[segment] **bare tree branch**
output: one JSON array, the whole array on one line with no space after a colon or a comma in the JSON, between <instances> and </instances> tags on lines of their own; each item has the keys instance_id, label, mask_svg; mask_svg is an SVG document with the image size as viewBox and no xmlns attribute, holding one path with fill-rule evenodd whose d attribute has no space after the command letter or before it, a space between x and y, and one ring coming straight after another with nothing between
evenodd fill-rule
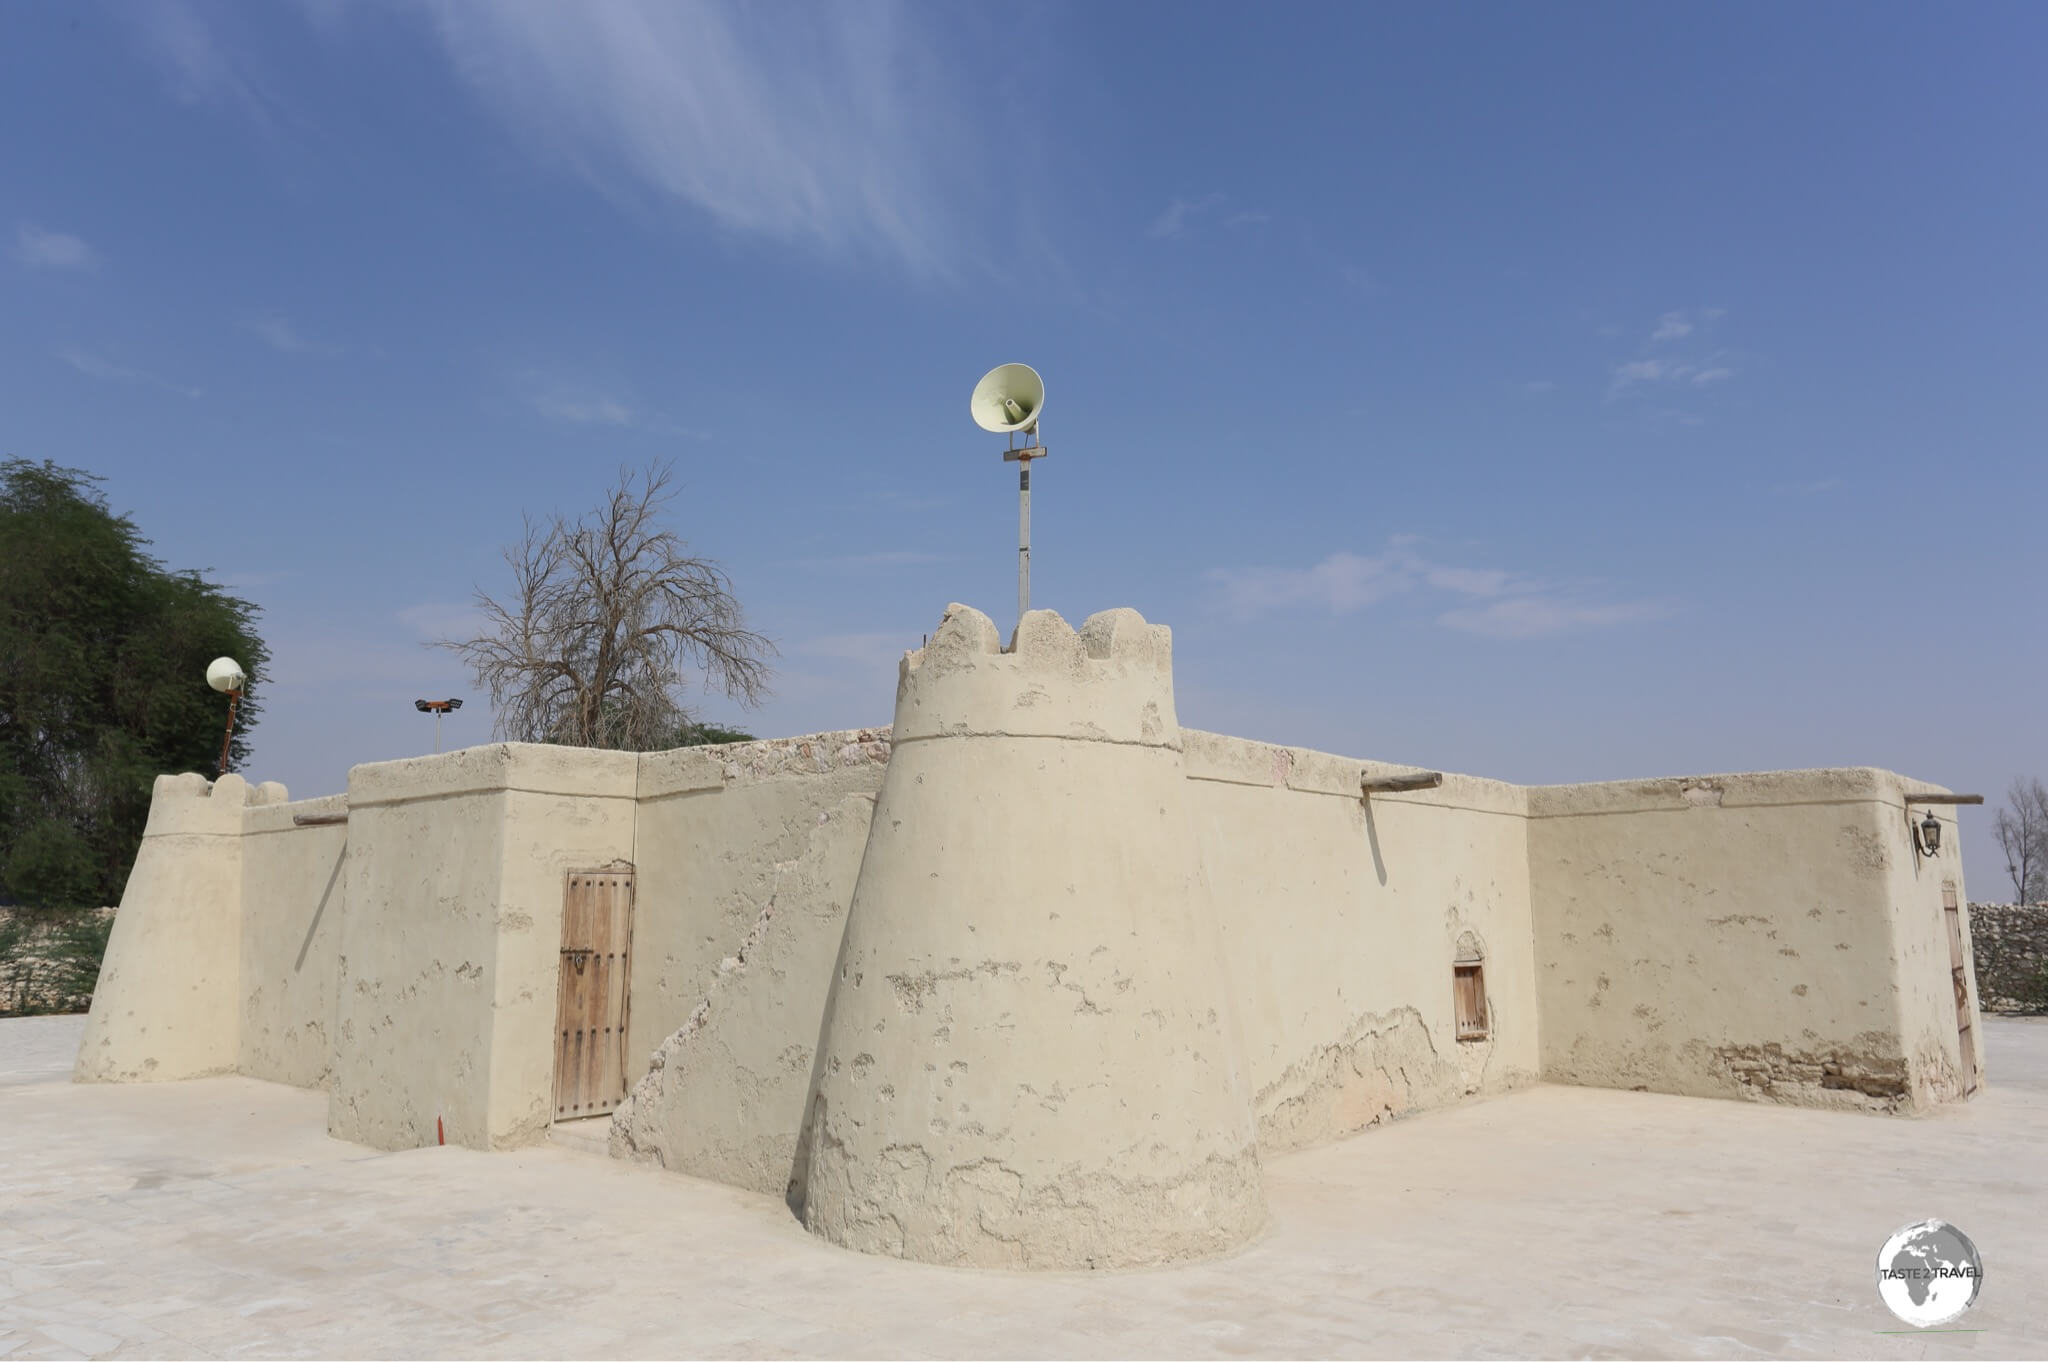
<instances>
[{"instance_id":1,"label":"bare tree branch","mask_svg":"<svg viewBox=\"0 0 2048 1362\"><path fill-rule=\"evenodd\" d=\"M2026 903L2048 898L2048 789L2038 777L2031 780L2015 778L2007 793L2007 807L1999 810L1994 819L1994 834L2006 856L2017 902Z\"/></svg>"},{"instance_id":2,"label":"bare tree branch","mask_svg":"<svg viewBox=\"0 0 2048 1362\"><path fill-rule=\"evenodd\" d=\"M626 469L602 506L574 522L557 513L540 525L526 518L522 539L504 550L514 587L504 602L477 591L485 629L473 638L437 642L463 658L492 699L498 736L515 740L644 751L672 745L693 716L677 696L694 673L705 687L751 708L767 697L773 642L747 628L729 578L713 560L688 555L685 542L658 523L658 514L673 497L671 466L656 464L637 475Z\"/></svg>"}]
</instances>

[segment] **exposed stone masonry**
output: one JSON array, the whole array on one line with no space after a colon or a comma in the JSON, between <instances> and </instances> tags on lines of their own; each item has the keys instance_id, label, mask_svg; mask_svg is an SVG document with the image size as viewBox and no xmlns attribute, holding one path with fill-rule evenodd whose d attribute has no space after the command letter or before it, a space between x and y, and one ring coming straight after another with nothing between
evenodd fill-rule
<instances>
[{"instance_id":1,"label":"exposed stone masonry","mask_svg":"<svg viewBox=\"0 0 2048 1362\"><path fill-rule=\"evenodd\" d=\"M1981 1008L1986 1012L2048 1014L2048 901L2029 904L1997 904L1973 903L1969 905L1975 967Z\"/></svg>"}]
</instances>

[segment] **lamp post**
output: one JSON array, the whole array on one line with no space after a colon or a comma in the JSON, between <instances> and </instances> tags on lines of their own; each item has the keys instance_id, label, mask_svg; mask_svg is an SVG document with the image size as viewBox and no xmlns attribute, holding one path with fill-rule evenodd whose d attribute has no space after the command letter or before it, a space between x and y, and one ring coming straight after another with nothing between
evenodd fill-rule
<instances>
[{"instance_id":1,"label":"lamp post","mask_svg":"<svg viewBox=\"0 0 2048 1362\"><path fill-rule=\"evenodd\" d=\"M211 688L229 696L227 721L216 775L225 775L228 769L233 729L238 705L247 677L240 664L230 657L222 656L210 663L206 671L206 681Z\"/></svg>"},{"instance_id":2,"label":"lamp post","mask_svg":"<svg viewBox=\"0 0 2048 1362\"><path fill-rule=\"evenodd\" d=\"M447 712L461 708L463 701L457 697L444 700L433 700L419 699L415 701L415 708L421 712L433 713L435 719L435 754L441 753L441 718Z\"/></svg>"}]
</instances>

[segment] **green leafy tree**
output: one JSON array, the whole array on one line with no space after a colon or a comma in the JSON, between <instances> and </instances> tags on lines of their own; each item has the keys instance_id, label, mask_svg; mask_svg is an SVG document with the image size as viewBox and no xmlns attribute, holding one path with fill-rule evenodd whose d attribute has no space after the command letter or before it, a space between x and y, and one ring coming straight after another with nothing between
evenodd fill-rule
<instances>
[{"instance_id":1,"label":"green leafy tree","mask_svg":"<svg viewBox=\"0 0 2048 1362\"><path fill-rule=\"evenodd\" d=\"M714 724L689 721L680 726L671 745L678 747L731 744L756 741L756 734Z\"/></svg>"},{"instance_id":2,"label":"green leafy tree","mask_svg":"<svg viewBox=\"0 0 2048 1362\"><path fill-rule=\"evenodd\" d=\"M110 510L90 472L17 459L0 462L0 896L49 907L116 903L146 822L154 777L163 772L216 770L226 702L203 683L204 668L214 656L233 655L252 678L242 700L230 760L237 767L248 759L247 734L261 710L253 697L269 656L253 626L256 608L193 572L173 572L145 552L147 543L131 520Z\"/></svg>"}]
</instances>

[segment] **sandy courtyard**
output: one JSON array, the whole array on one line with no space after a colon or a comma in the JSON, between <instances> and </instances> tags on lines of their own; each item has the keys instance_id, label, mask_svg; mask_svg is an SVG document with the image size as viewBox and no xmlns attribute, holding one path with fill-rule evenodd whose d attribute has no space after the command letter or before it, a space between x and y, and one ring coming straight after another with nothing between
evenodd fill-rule
<instances>
[{"instance_id":1,"label":"sandy courtyard","mask_svg":"<svg viewBox=\"0 0 2048 1362\"><path fill-rule=\"evenodd\" d=\"M324 1095L235 1077L151 1086L80 1086L67 1081L82 1018L0 1021L0 1357L1031 1356L1605 1356L2048 1357L2048 1021L1987 1020L1989 1088L1966 1106L1911 1120L1552 1086L1426 1115L1266 1165L1272 1220L1260 1239L1231 1258L1192 1266L1108 1274L1009 1275L947 1270L852 1254L808 1238L779 1201L559 1147L490 1155L452 1148L381 1154L326 1137ZM1902 1333L1875 1293L1874 1254L1895 1228L1938 1215L1972 1236L1986 1262L1982 1298L1947 1334Z\"/></svg>"}]
</instances>

